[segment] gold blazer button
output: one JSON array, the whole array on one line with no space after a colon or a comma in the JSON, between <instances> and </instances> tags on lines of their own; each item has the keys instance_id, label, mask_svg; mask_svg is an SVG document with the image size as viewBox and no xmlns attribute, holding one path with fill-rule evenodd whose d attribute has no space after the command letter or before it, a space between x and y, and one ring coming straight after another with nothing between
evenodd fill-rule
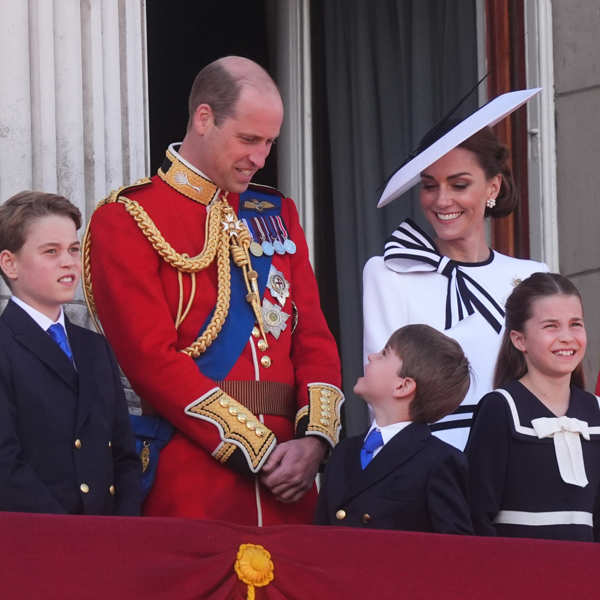
<instances>
[{"instance_id":1,"label":"gold blazer button","mask_svg":"<svg viewBox=\"0 0 600 600\"><path fill-rule=\"evenodd\" d=\"M339 509L336 513L336 519L341 520L345 519L346 517L346 511L342 509Z\"/></svg>"}]
</instances>

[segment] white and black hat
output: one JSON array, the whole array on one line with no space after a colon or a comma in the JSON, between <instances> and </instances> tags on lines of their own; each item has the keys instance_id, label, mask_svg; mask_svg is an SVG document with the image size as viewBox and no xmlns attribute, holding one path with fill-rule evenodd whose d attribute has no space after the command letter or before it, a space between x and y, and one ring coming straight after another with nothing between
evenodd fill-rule
<instances>
[{"instance_id":1,"label":"white and black hat","mask_svg":"<svg viewBox=\"0 0 600 600\"><path fill-rule=\"evenodd\" d=\"M423 141L417 150L388 180L378 202L378 208L383 207L407 191L419 182L421 172L470 137L487 126L493 126L522 105L542 89L534 88L506 93L495 98L455 125L448 130L438 125L424 137ZM439 133L432 135L435 130Z\"/></svg>"}]
</instances>

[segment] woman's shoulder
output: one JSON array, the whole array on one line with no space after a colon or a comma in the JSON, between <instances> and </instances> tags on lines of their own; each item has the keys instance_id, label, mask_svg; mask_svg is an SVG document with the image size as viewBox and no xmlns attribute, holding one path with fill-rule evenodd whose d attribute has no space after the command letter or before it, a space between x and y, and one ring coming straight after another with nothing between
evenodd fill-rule
<instances>
[{"instance_id":1,"label":"woman's shoulder","mask_svg":"<svg viewBox=\"0 0 600 600\"><path fill-rule=\"evenodd\" d=\"M363 268L363 281L367 283L375 281L379 281L383 279L387 281L398 281L398 277L406 278L409 277L414 277L415 273L408 272L399 272L387 266L384 256L373 256L367 260ZM417 275L423 275L420 271Z\"/></svg>"},{"instance_id":2,"label":"woman's shoulder","mask_svg":"<svg viewBox=\"0 0 600 600\"><path fill-rule=\"evenodd\" d=\"M492 263L495 268L504 267L512 273L519 273L521 280L536 272L548 272L549 268L545 263L529 259L524 259L512 257L501 253L494 250L494 259Z\"/></svg>"}]
</instances>

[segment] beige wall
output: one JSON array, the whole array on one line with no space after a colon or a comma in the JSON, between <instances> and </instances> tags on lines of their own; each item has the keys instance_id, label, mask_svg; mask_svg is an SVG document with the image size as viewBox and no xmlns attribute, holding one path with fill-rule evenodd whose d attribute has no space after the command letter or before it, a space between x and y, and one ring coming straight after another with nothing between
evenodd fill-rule
<instances>
[{"instance_id":1,"label":"beige wall","mask_svg":"<svg viewBox=\"0 0 600 600\"><path fill-rule=\"evenodd\" d=\"M560 271L571 278L583 294L588 335L588 351L585 363L588 388L593 388L600 365L600 234L600 0L554 0L553 5L554 67L556 103L556 135L559 246Z\"/></svg>"}]
</instances>

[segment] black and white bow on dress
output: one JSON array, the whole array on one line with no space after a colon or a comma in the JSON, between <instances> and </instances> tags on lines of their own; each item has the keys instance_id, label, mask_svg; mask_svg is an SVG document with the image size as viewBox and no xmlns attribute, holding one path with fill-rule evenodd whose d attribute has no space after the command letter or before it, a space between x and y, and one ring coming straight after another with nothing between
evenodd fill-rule
<instances>
[{"instance_id":1,"label":"black and white bow on dress","mask_svg":"<svg viewBox=\"0 0 600 600\"><path fill-rule=\"evenodd\" d=\"M386 267L396 272L437 272L448 278L445 317L445 330L450 329L467 316L472 315L477 310L498 334L502 329L505 314L503 309L484 288L462 269L470 264L458 262L440 254L433 241L419 226L410 219L405 219L385 242L384 259Z\"/></svg>"}]
</instances>

